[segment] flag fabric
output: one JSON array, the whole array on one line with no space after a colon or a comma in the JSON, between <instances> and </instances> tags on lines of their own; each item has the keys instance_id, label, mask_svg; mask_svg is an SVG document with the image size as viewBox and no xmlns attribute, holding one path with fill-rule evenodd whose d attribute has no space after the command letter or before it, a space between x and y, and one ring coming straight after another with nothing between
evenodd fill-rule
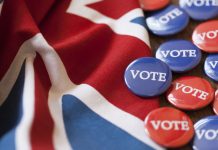
<instances>
[{"instance_id":1,"label":"flag fabric","mask_svg":"<svg viewBox=\"0 0 218 150\"><path fill-rule=\"evenodd\" d=\"M55 149L66 150L72 149L79 150L140 150L163 149L146 136L143 124L143 120L148 113L159 106L157 98L144 99L136 96L129 91L125 85L123 76L125 69L130 62L140 57L151 56L148 34L144 25L144 17L137 0L33 0L4 0L0 18L0 149L9 150L31 150L29 149L45 150Z\"/></svg>"}]
</instances>

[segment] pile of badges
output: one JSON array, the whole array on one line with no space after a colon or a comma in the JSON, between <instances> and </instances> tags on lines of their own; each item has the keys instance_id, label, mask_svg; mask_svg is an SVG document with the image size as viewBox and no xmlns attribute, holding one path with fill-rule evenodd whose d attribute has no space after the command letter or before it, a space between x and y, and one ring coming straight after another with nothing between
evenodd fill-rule
<instances>
[{"instance_id":1,"label":"pile of badges","mask_svg":"<svg viewBox=\"0 0 218 150\"><path fill-rule=\"evenodd\" d=\"M168 148L175 148L183 146L191 141L193 149L198 150L214 150L218 149L218 116L210 116L199 121L194 126L189 116L180 110L197 110L207 106L213 102L213 111L218 115L218 95L215 91L210 82L203 78L196 76L183 76L174 80L172 78L172 73L182 73L190 71L198 65L202 58L202 51L208 54L203 67L206 75L214 81L218 81L218 20L208 20L218 16L218 0L179 0L179 6L169 5L170 0L139 0L142 8L149 14L145 20L147 29L152 33L158 36L168 36L176 34L186 28L189 23L190 18L199 21L206 21L199 24L194 30L192 36L192 41L189 41L181 39L168 41L160 45L156 52L155 57L146 57L138 58L127 66L124 75L125 82L130 91L141 97L151 97L158 96L165 94L166 99L177 109L169 107L163 107L150 112L145 119L145 130L147 134L152 140L161 145Z\"/></svg>"}]
</instances>

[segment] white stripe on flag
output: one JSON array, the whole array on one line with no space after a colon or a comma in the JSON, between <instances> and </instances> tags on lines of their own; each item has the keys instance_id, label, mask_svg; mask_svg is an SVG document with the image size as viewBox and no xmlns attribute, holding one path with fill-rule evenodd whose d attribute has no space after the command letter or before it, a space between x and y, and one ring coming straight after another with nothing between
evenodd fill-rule
<instances>
[{"instance_id":1,"label":"white stripe on flag","mask_svg":"<svg viewBox=\"0 0 218 150\"><path fill-rule=\"evenodd\" d=\"M31 149L30 134L30 129L33 121L34 113L35 91L34 69L33 66L34 56L30 56L26 59L25 68L25 78L24 82L23 99L23 106L22 104L23 110L23 115L19 124L16 129L15 140L16 149L19 150L29 150Z\"/></svg>"},{"instance_id":2,"label":"white stripe on flag","mask_svg":"<svg viewBox=\"0 0 218 150\"><path fill-rule=\"evenodd\" d=\"M0 106L2 105L10 93L17 79L24 61L28 56L34 56L36 55L32 48L31 48L30 44L32 40L34 37L24 42L19 49L17 54L11 64L5 75L3 77L1 81L0 82Z\"/></svg>"},{"instance_id":3,"label":"white stripe on flag","mask_svg":"<svg viewBox=\"0 0 218 150\"><path fill-rule=\"evenodd\" d=\"M31 149L30 140L30 133L29 131L32 124L34 112L34 98L35 100L34 94L35 90L34 80L34 76L33 61L36 55L36 54L31 45L31 42L34 37L24 42L19 49L17 54L14 59L6 73L0 82L0 105L2 105L3 104L10 93L18 77L24 62L26 59L25 66L25 72L24 87L20 88L24 88L23 93L22 108L23 106L23 115L20 122L17 127L16 129L15 140L16 149L21 150L27 150Z\"/></svg>"},{"instance_id":4,"label":"white stripe on flag","mask_svg":"<svg viewBox=\"0 0 218 150\"><path fill-rule=\"evenodd\" d=\"M71 2L67 10L68 13L74 14L80 16L89 20L97 24L105 24L109 26L115 33L122 35L127 35L135 37L138 39L139 39L149 46L150 46L149 38L147 30L142 26L140 26L137 24L131 22L131 20L137 17L142 17L144 16L142 10L143 9L137 8L132 10L120 18L116 20L112 18L110 18L87 6L87 5L103 1L101 0L82 0L84 1L78 0L71 0Z\"/></svg>"},{"instance_id":5,"label":"white stripe on flag","mask_svg":"<svg viewBox=\"0 0 218 150\"><path fill-rule=\"evenodd\" d=\"M155 143L149 138L147 136L144 130L144 122L138 118L122 110L108 102L98 91L89 85L85 84L81 84L68 93L65 94L69 94L73 95L79 99L93 111L99 115L103 118L120 128L142 142L158 150L164 149Z\"/></svg>"},{"instance_id":6,"label":"white stripe on flag","mask_svg":"<svg viewBox=\"0 0 218 150\"><path fill-rule=\"evenodd\" d=\"M47 42L42 35L43 34L38 34L33 37L31 42L34 48L41 56L45 65L50 79L52 84L51 90L49 92L48 101L48 105L51 116L54 122L53 140L54 148L57 150L70 150L72 149L68 140L64 126L63 119L61 103L61 95L60 91L62 90L66 90L73 87L62 62L60 58L56 52Z\"/></svg>"},{"instance_id":7,"label":"white stripe on flag","mask_svg":"<svg viewBox=\"0 0 218 150\"><path fill-rule=\"evenodd\" d=\"M66 132L64 125L63 119L62 102L62 94L58 92L51 89L49 93L49 102L48 100L49 105L49 109L51 113L51 115L54 121L54 125L53 140L54 146L56 150L72 150L72 148L68 140Z\"/></svg>"}]
</instances>

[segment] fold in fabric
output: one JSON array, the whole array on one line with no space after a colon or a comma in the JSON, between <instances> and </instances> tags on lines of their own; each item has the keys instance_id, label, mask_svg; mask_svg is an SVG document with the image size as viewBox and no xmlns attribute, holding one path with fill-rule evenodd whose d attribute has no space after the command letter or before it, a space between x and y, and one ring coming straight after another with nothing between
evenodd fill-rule
<instances>
[{"instance_id":1,"label":"fold in fabric","mask_svg":"<svg viewBox=\"0 0 218 150\"><path fill-rule=\"evenodd\" d=\"M140 57L151 56L148 34L143 24L144 20L143 12L139 7L138 1L132 0L127 1L123 0L66 0L62 1L54 0L40 0L36 1L32 0L4 0L0 20L0 149L20 149L24 150L33 149L70 149L81 150L92 149L94 150L103 149L107 150L112 149L116 150L124 149L128 150L137 149L163 149L147 137L144 131L143 121L146 115L152 110L159 107L158 98L151 98L147 99L136 96L128 90L124 83L123 73L130 62Z\"/></svg>"}]
</instances>

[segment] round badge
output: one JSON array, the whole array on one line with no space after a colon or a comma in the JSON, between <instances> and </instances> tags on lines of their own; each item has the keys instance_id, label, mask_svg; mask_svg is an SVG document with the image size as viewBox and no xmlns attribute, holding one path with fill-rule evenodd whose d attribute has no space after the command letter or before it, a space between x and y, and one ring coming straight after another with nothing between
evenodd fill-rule
<instances>
[{"instance_id":1,"label":"round badge","mask_svg":"<svg viewBox=\"0 0 218 150\"><path fill-rule=\"evenodd\" d=\"M164 62L169 65L170 69L175 72L184 72L192 69L198 65L201 59L201 51L192 43L188 41L184 40L172 40L174 41L169 41L162 44L161 45L156 52L156 57Z\"/></svg>"},{"instance_id":2,"label":"round badge","mask_svg":"<svg viewBox=\"0 0 218 150\"><path fill-rule=\"evenodd\" d=\"M179 3L180 7L184 9L189 15L192 19L197 20L205 20L210 19L218 15L218 4L217 0L180 0Z\"/></svg>"},{"instance_id":3,"label":"round badge","mask_svg":"<svg viewBox=\"0 0 218 150\"><path fill-rule=\"evenodd\" d=\"M218 20L215 20L211 21L205 22L197 26L194 31L192 37L192 39L195 45L199 48L205 51L206 52L218 52Z\"/></svg>"},{"instance_id":4,"label":"round badge","mask_svg":"<svg viewBox=\"0 0 218 150\"><path fill-rule=\"evenodd\" d=\"M169 87L171 83L172 79L172 74L170 68L163 62L158 59L151 57L144 57L136 60L131 63L127 68L125 72L124 79L125 77L125 82L129 89L134 93L139 96L146 97L151 97L159 95L165 92Z\"/></svg>"},{"instance_id":5,"label":"round badge","mask_svg":"<svg viewBox=\"0 0 218 150\"><path fill-rule=\"evenodd\" d=\"M204 70L207 76L216 81L218 81L218 54L211 54L209 55L208 55L205 61L204 66Z\"/></svg>"},{"instance_id":6,"label":"round badge","mask_svg":"<svg viewBox=\"0 0 218 150\"><path fill-rule=\"evenodd\" d=\"M147 18L146 17L146 22L149 30L153 33L157 35L163 36L172 35L177 33L183 30L188 24L189 20L189 16L181 9L180 8L173 5L171 5L166 8Z\"/></svg>"},{"instance_id":7,"label":"round badge","mask_svg":"<svg viewBox=\"0 0 218 150\"><path fill-rule=\"evenodd\" d=\"M187 76L185 77L181 77L173 81L173 82L167 93L167 98L169 102L178 108L184 109L187 110L195 110L204 107L213 101L214 97L214 90L210 83L206 80L202 78L193 76Z\"/></svg>"},{"instance_id":8,"label":"round badge","mask_svg":"<svg viewBox=\"0 0 218 150\"><path fill-rule=\"evenodd\" d=\"M193 149L196 150L217 150L218 146L218 116L211 116L204 118L199 121L194 125L195 131L195 136L193 142Z\"/></svg>"},{"instance_id":9,"label":"round badge","mask_svg":"<svg viewBox=\"0 0 218 150\"><path fill-rule=\"evenodd\" d=\"M218 114L218 90L216 90L215 95L215 97L213 105L213 110L217 116Z\"/></svg>"},{"instance_id":10,"label":"round badge","mask_svg":"<svg viewBox=\"0 0 218 150\"><path fill-rule=\"evenodd\" d=\"M153 1L149 0L139 0L140 4L143 10L144 9L146 11L152 11L160 9L164 7L170 3L170 0L151 0Z\"/></svg>"},{"instance_id":11,"label":"round badge","mask_svg":"<svg viewBox=\"0 0 218 150\"><path fill-rule=\"evenodd\" d=\"M183 112L173 108L167 107L161 107L163 108L156 109L149 113L145 119L145 130L147 134L152 140L161 145L168 148L174 148L182 146L188 143L192 138L194 134L194 129L193 124L189 117L184 113Z\"/></svg>"}]
</instances>

